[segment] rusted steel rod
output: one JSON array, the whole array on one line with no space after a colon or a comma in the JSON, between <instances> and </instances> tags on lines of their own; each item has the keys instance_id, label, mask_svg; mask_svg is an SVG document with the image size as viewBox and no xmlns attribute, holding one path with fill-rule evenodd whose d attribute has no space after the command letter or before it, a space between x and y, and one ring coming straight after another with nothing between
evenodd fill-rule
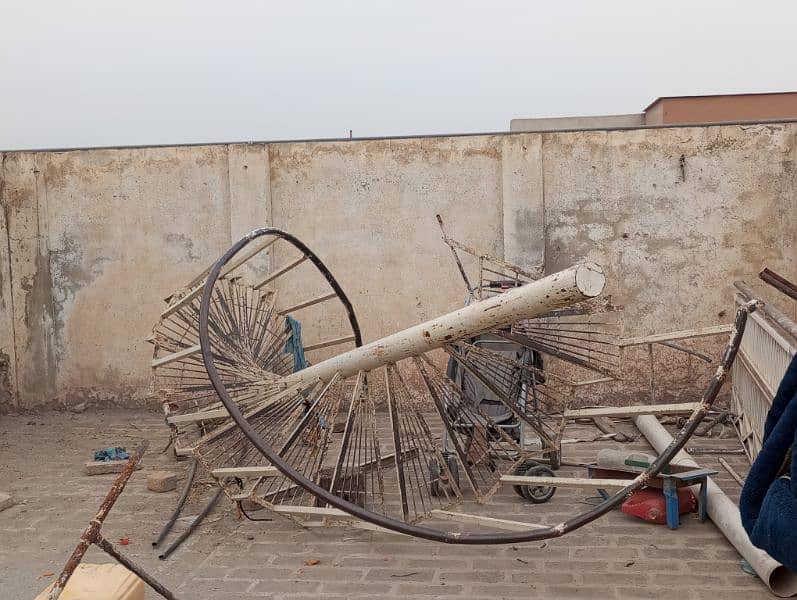
<instances>
[{"instance_id":1,"label":"rusted steel rod","mask_svg":"<svg viewBox=\"0 0 797 600\"><path fill-rule=\"evenodd\" d=\"M60 595L74 571L84 556L90 545L97 542L100 536L100 529L109 512L122 492L148 446L149 442L145 439L132 453L125 467L120 473L107 493L96 514L82 534L79 542L54 584L49 596L49 600L56 600Z\"/></svg>"},{"instance_id":2,"label":"rusted steel rod","mask_svg":"<svg viewBox=\"0 0 797 600\"><path fill-rule=\"evenodd\" d=\"M759 278L784 294L797 301L797 285L796 285L768 268L766 268L759 273Z\"/></svg>"},{"instance_id":3,"label":"rusted steel rod","mask_svg":"<svg viewBox=\"0 0 797 600\"><path fill-rule=\"evenodd\" d=\"M152 544L154 548L161 544L173 527L181 512L190 492L197 471L198 461L193 458L190 470L179 500L171 516L164 526L158 537Z\"/></svg>"},{"instance_id":4,"label":"rusted steel rod","mask_svg":"<svg viewBox=\"0 0 797 600\"><path fill-rule=\"evenodd\" d=\"M666 341L661 341L656 343L679 351L698 358L708 363L712 361L711 357L705 354L696 351L681 345L672 342Z\"/></svg>"},{"instance_id":5,"label":"rusted steel rod","mask_svg":"<svg viewBox=\"0 0 797 600\"><path fill-rule=\"evenodd\" d=\"M166 588L135 563L118 552L113 545L99 534L96 545L101 549L130 571L136 575L151 587L155 591L168 600L177 600L173 593Z\"/></svg>"},{"instance_id":6,"label":"rusted steel rod","mask_svg":"<svg viewBox=\"0 0 797 600\"><path fill-rule=\"evenodd\" d=\"M449 247L452 253L461 276L469 293L472 293L473 289L468 278L463 265L454 246L449 243L449 239L444 228L442 217L438 213L436 217L440 227L443 237L443 239Z\"/></svg>"},{"instance_id":7,"label":"rusted steel rod","mask_svg":"<svg viewBox=\"0 0 797 600\"><path fill-rule=\"evenodd\" d=\"M94 517L83 532L75 549L67 561L61 573L55 582L48 596L48 600L57 600L91 544L95 544L141 578L163 596L169 600L175 600L173 594L145 573L142 569L120 555L101 535L101 528L105 519L121 494L149 445L149 441L143 440L131 454L127 463L114 482L106 495Z\"/></svg>"},{"instance_id":8,"label":"rusted steel rod","mask_svg":"<svg viewBox=\"0 0 797 600\"><path fill-rule=\"evenodd\" d=\"M759 301L759 308L762 313L789 335L797 342L797 324L782 312L774 306L761 300L758 294L743 281L735 281L734 286L742 295L747 302L755 299Z\"/></svg>"},{"instance_id":9,"label":"rusted steel rod","mask_svg":"<svg viewBox=\"0 0 797 600\"><path fill-rule=\"evenodd\" d=\"M164 550L158 557L160 560L164 560L178 548L192 533L202 522L213 509L216 505L223 492L223 488L219 487L216 491L214 495L196 518L192 521L184 532L174 540L171 545Z\"/></svg>"}]
</instances>

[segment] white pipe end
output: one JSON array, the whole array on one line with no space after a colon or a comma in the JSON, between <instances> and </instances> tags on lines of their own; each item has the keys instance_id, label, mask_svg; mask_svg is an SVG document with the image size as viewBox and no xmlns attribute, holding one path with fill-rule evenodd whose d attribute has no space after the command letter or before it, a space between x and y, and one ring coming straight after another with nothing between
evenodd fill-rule
<instances>
[{"instance_id":1,"label":"white pipe end","mask_svg":"<svg viewBox=\"0 0 797 600\"><path fill-rule=\"evenodd\" d=\"M596 297L602 292L605 285L605 277L602 268L595 263L585 263L576 267L575 282L577 289L586 297Z\"/></svg>"}]
</instances>

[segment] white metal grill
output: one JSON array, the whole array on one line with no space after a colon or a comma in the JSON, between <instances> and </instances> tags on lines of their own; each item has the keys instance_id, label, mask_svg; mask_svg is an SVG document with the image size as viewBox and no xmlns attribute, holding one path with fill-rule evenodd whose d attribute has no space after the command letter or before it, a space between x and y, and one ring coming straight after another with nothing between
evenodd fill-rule
<instances>
[{"instance_id":1,"label":"white metal grill","mask_svg":"<svg viewBox=\"0 0 797 600\"><path fill-rule=\"evenodd\" d=\"M732 412L736 415L735 426L748 458L752 462L760 452L765 420L778 386L792 358L797 352L797 342L792 341L788 335L781 334L778 326L768 319L765 312L758 311L753 313L748 321L738 356L732 367ZM736 303L741 304L748 300L740 295L736 295Z\"/></svg>"}]
</instances>

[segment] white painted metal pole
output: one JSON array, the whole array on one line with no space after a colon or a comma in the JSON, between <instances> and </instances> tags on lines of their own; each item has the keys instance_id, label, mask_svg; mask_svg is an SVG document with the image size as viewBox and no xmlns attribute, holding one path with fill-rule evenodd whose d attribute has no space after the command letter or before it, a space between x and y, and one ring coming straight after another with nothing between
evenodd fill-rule
<instances>
[{"instance_id":1,"label":"white painted metal pole","mask_svg":"<svg viewBox=\"0 0 797 600\"><path fill-rule=\"evenodd\" d=\"M353 375L360 371L367 371L444 346L452 341L464 339L492 329L505 326L513 322L534 317L599 295L604 288L605 278L601 268L593 262L575 266L447 314L326 360L284 378L283 382L289 385L302 381L327 380L337 373L344 377Z\"/></svg>"},{"instance_id":2,"label":"white painted metal pole","mask_svg":"<svg viewBox=\"0 0 797 600\"><path fill-rule=\"evenodd\" d=\"M742 525L738 507L720 488L710 477L707 490L708 500L708 515L729 541L753 568L760 578L774 594L780 597L789 597L797 595L797 573L780 564L764 551L752 545L747 534ZM634 421L637 427L657 452L661 452L671 443L673 438L659 422L654 415L634 416ZM682 449L674 458L672 463L694 466L700 466ZM693 491L697 494L699 486L693 486Z\"/></svg>"}]
</instances>

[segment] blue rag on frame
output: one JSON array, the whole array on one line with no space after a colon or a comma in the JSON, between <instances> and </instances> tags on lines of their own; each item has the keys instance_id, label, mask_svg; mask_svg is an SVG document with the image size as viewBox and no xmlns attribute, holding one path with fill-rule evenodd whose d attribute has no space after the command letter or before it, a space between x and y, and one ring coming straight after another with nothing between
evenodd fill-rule
<instances>
[{"instance_id":1,"label":"blue rag on frame","mask_svg":"<svg viewBox=\"0 0 797 600\"><path fill-rule=\"evenodd\" d=\"M294 364L293 371L296 372L306 368L307 362L304 353L301 330L301 325L299 321L289 315L286 318L286 330L290 330L290 335L287 340L284 347L284 352L293 355Z\"/></svg>"},{"instance_id":2,"label":"blue rag on frame","mask_svg":"<svg viewBox=\"0 0 797 600\"><path fill-rule=\"evenodd\" d=\"M792 360L778 389L765 423L762 448L748 474L740 500L740 511L743 525L753 544L769 553L773 558L792 570L797 571L797 355ZM778 476L790 449L792 450L788 475Z\"/></svg>"}]
</instances>

